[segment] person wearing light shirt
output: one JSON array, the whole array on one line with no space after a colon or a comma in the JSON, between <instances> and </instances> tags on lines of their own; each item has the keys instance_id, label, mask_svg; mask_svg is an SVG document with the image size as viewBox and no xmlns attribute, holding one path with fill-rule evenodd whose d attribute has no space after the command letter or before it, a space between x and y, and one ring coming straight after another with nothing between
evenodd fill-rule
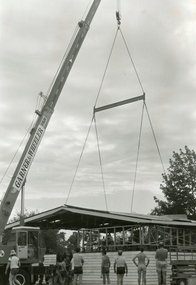
<instances>
[{"instance_id":1,"label":"person wearing light shirt","mask_svg":"<svg viewBox=\"0 0 196 285\"><path fill-rule=\"evenodd\" d=\"M74 277L73 284L76 285L77 285L77 280L79 277L79 284L82 284L82 280L83 268L84 260L81 254L80 253L80 249L81 248L77 247L74 254L73 255L72 262L74 269Z\"/></svg>"},{"instance_id":2,"label":"person wearing light shirt","mask_svg":"<svg viewBox=\"0 0 196 285\"><path fill-rule=\"evenodd\" d=\"M8 269L10 269L9 278L9 283L10 285L14 285L16 284L21 285L19 281L16 278L16 276L18 272L20 265L20 261L16 254L15 250L11 250L9 259L8 260L7 267L6 265L5 275L7 275Z\"/></svg>"},{"instance_id":3,"label":"person wearing light shirt","mask_svg":"<svg viewBox=\"0 0 196 285\"><path fill-rule=\"evenodd\" d=\"M117 285L123 285L123 280L125 272L127 276L128 272L128 269L126 260L122 254L122 250L119 250L118 252L118 256L115 260L114 265L114 273L118 274L117 275Z\"/></svg>"}]
</instances>

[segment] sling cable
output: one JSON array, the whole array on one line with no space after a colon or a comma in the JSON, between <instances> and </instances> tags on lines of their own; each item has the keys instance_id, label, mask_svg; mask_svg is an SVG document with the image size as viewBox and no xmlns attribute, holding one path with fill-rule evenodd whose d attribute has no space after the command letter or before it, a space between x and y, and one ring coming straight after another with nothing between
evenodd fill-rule
<instances>
[{"instance_id":1,"label":"sling cable","mask_svg":"<svg viewBox=\"0 0 196 285\"><path fill-rule=\"evenodd\" d=\"M142 100L145 104L145 93L138 74L134 63L130 53L124 37L120 27L121 23L120 2L121 1L117 1L117 9L116 14L117 26L117 30L114 39L110 54L108 60L104 73L99 90L94 108L94 121L96 125L95 115L98 111L99 112L109 109L118 107L127 104L135 102ZM119 31L121 35L126 48L130 59L137 78L143 94L139 96L132 98L131 98L117 102L99 107L96 107L97 102L100 94L105 77L106 73L109 63L116 39ZM136 180L137 169L139 156L139 152L141 136L142 125L143 117L143 111L142 112L142 118L141 122L139 139L138 143L137 158L136 162L134 179L132 195L131 209L131 213L132 211L134 196ZM104 187L105 198L106 196L106 192ZM101 178L104 178L103 174ZM143 110L144 110L144 104L143 106ZM101 157L101 154L98 155ZM100 147L99 150L100 152ZM101 167L102 169L102 164Z\"/></svg>"},{"instance_id":2,"label":"sling cable","mask_svg":"<svg viewBox=\"0 0 196 285\"><path fill-rule=\"evenodd\" d=\"M93 121L95 126L97 143L99 158L100 167L101 171L102 183L104 192L105 204L106 209L108 212L108 206L106 192L105 185L103 168L101 156L101 151L100 146L96 121L96 116L95 118L96 113L109 109L113 108L127 104L142 100L145 101L145 94L140 80L133 61L129 51L123 35L120 28L121 22L121 18L119 1L117 1L118 3L118 8L116 12L117 28L112 44L112 45L106 64L101 82L95 102L93 112L93 116L91 120L90 124L81 153L79 159L71 184L66 201L66 205L67 203L70 195L79 167L85 148L91 129L93 123ZM124 100L107 105L99 107L96 107L102 88L106 75L107 71L111 58L116 41L119 31L120 31L122 37L129 56L135 72L142 90L143 94L139 96L132 98ZM135 174L135 178L136 180L136 176Z\"/></svg>"},{"instance_id":3,"label":"sling cable","mask_svg":"<svg viewBox=\"0 0 196 285\"><path fill-rule=\"evenodd\" d=\"M133 188L132 192L131 207L130 212L132 212L137 175L137 171L139 158L140 145L141 141L142 126L143 120L144 108L146 109L155 141L161 161L164 170L164 168L157 142L153 128L147 108L145 101L145 93L139 76L127 44L123 34L120 27L121 23L120 2L121 1L117 0L117 10L116 12L117 28L112 45L108 58L104 71L100 86L98 92L95 102L93 110L93 115L89 127L87 134L80 156L71 185L67 198L66 203L67 203L78 170L85 148L90 132L93 122L94 122L96 133L97 145L99 156L99 160L101 171L102 183L104 192L105 204L106 209L108 212L108 206L105 186L104 177L103 167L102 162L100 145L98 136L98 132L96 120L96 113L104 111L109 109L118 107L127 104L132 103L143 100L143 104L142 111L140 126L137 153L135 168L134 175ZM142 91L142 95L116 102L106 105L100 107L96 107L102 88L106 75L108 67L117 37L118 33L120 33L130 59L138 81Z\"/></svg>"}]
</instances>

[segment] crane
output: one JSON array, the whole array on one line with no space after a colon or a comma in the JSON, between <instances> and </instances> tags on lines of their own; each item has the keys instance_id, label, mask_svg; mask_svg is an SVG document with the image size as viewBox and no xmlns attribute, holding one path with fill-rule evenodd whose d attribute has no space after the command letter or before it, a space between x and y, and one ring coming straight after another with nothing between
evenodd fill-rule
<instances>
[{"instance_id":1,"label":"crane","mask_svg":"<svg viewBox=\"0 0 196 285\"><path fill-rule=\"evenodd\" d=\"M81 20L78 24L78 28L65 57L54 80L44 104L41 110L36 110L37 117L34 125L30 132L29 138L13 175L0 205L0 237L1 235L0 243L2 243L2 235L9 218L18 196L25 182L28 173L40 144L44 135L49 122L64 85L72 68L76 58L88 31L92 20L96 12L101 0L94 0L84 20ZM42 256L37 255L35 258L28 261L28 231L34 232L40 229L30 229L23 227L19 227L19 229L13 229L15 234L16 239L20 237L25 237L26 244L22 246L20 245L17 240L10 242L8 240L8 246L0 245L0 284L4 284L3 276L5 271L4 266L7 262L11 248L12 249L16 250L19 256L21 255L26 264L26 269L19 269L23 272L23 276L27 277L24 272L27 268L27 263L37 262L42 259L44 250L42 252ZM30 284L27 282L21 284ZM37 233L37 237L41 236Z\"/></svg>"}]
</instances>

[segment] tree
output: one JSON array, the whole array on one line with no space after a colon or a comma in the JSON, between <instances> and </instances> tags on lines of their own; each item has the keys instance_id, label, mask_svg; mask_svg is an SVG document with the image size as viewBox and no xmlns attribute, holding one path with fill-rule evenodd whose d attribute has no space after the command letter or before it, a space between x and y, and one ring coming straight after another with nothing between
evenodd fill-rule
<instances>
[{"instance_id":1,"label":"tree","mask_svg":"<svg viewBox=\"0 0 196 285\"><path fill-rule=\"evenodd\" d=\"M186 145L184 150L180 149L179 153L173 151L173 155L169 162L168 174L162 174L163 180L162 184L160 186L166 200L167 201L160 200L156 197L154 197L155 202L158 204L151 213L155 215L176 214L187 214L188 217L192 219L196 219L196 154L194 150L190 150Z\"/></svg>"},{"instance_id":2,"label":"tree","mask_svg":"<svg viewBox=\"0 0 196 285\"><path fill-rule=\"evenodd\" d=\"M77 248L78 238L78 234L77 232L73 232L71 236L70 236L66 242L66 247L67 245L68 250L75 250L76 246ZM81 240L81 236L79 239Z\"/></svg>"},{"instance_id":3,"label":"tree","mask_svg":"<svg viewBox=\"0 0 196 285\"><path fill-rule=\"evenodd\" d=\"M53 254L57 253L57 235L59 230L57 229L46 229L48 230L44 230L40 231L42 232L46 247L46 254Z\"/></svg>"}]
</instances>

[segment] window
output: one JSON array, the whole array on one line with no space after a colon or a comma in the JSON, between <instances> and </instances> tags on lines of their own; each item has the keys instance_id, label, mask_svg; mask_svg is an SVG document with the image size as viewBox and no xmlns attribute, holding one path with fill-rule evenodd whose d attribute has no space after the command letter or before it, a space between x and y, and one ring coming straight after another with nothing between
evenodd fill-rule
<instances>
[{"instance_id":1,"label":"window","mask_svg":"<svg viewBox=\"0 0 196 285\"><path fill-rule=\"evenodd\" d=\"M18 232L18 244L19 246L23 246L27 245L27 233L25 232Z\"/></svg>"}]
</instances>

